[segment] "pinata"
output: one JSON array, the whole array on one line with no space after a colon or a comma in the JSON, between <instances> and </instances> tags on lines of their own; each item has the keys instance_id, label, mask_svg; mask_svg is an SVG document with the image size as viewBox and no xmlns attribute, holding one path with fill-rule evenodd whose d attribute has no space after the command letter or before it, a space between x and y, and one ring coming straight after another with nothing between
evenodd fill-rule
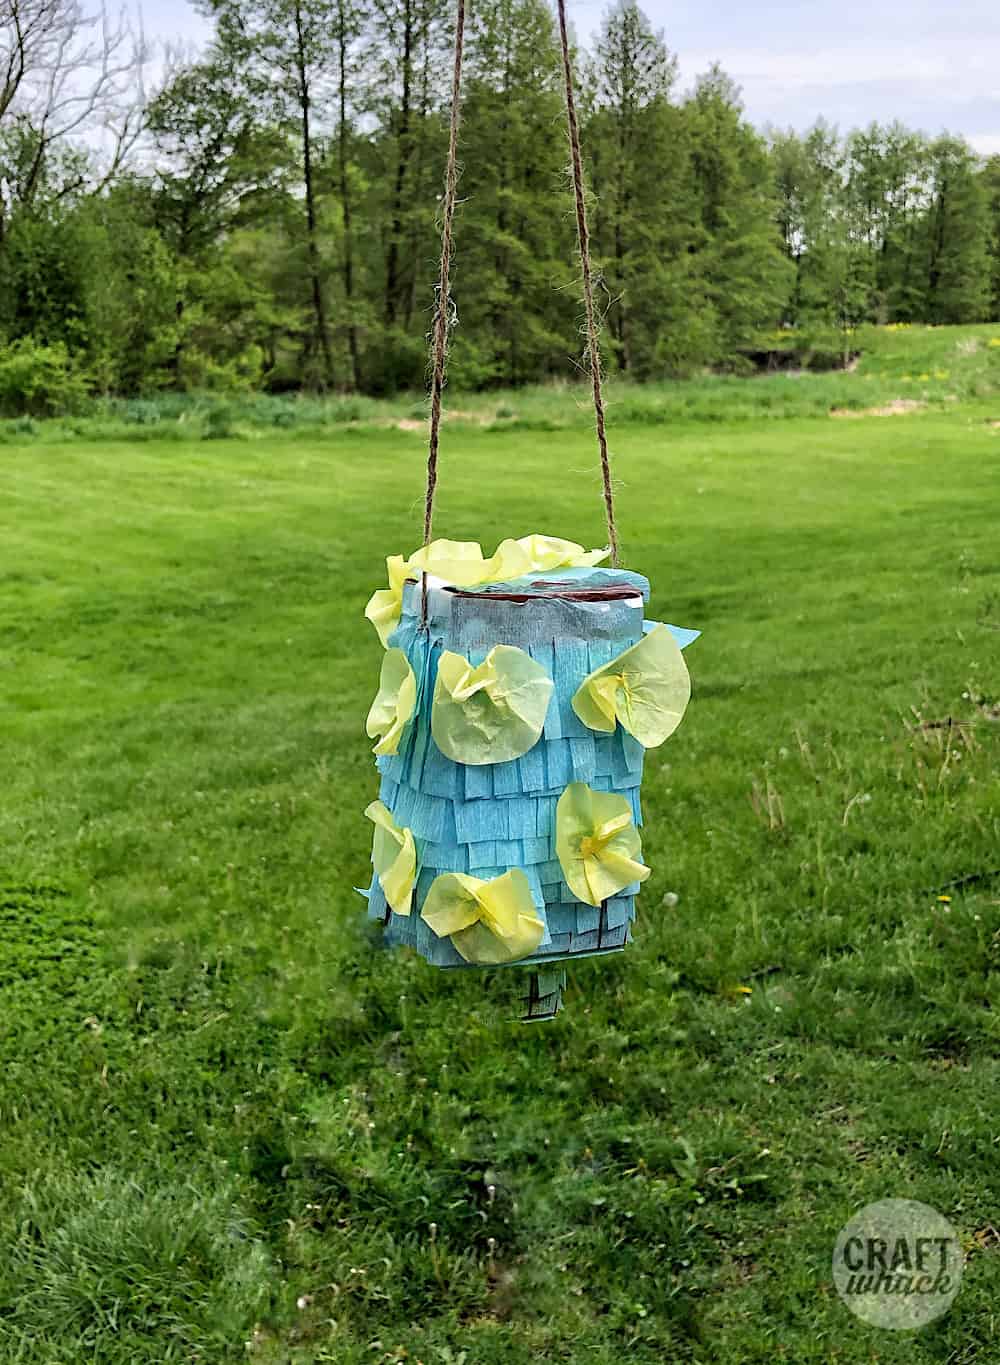
<instances>
[{"instance_id":1,"label":"pinata","mask_svg":"<svg viewBox=\"0 0 1000 1365\"><path fill-rule=\"evenodd\" d=\"M431 349L430 414L423 543L412 554L387 556L388 586L374 592L365 611L386 650L366 726L380 776L379 796L365 811L374 825L371 881L365 892L371 918L383 924L386 945L409 947L438 967L528 966L525 1019L552 1018L560 1007L565 961L622 950L629 941L639 886L651 873L642 855L640 791L645 750L662 744L679 725L692 690L682 651L699 632L645 620L650 585L643 576L620 567L608 449L580 143L564 0L557 1L591 383L609 546L589 551L578 543L539 533L506 539L487 557L478 542L432 539L448 335L452 320L450 273L455 205L465 0L457 0L451 106L439 276Z\"/></svg>"}]
</instances>

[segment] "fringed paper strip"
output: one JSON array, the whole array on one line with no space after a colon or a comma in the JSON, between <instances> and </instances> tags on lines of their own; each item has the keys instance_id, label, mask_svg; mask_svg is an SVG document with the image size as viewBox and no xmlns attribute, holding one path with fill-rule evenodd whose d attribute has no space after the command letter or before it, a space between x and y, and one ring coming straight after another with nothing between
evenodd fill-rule
<instances>
[{"instance_id":1,"label":"fringed paper strip","mask_svg":"<svg viewBox=\"0 0 1000 1365\"><path fill-rule=\"evenodd\" d=\"M470 966L446 934L436 934L419 913L436 878L457 874L486 884L514 870L523 873L542 931L537 948L519 962L548 963L621 950L629 940L639 877L596 906L586 903L569 888L555 843L558 801L573 782L620 798L633 830L642 826L640 793L645 749L621 724L603 733L587 726L573 708L573 697L585 679L646 638L657 623L643 621L643 604L650 592L645 578L623 571L580 566L465 590L430 582L428 630L420 628L420 586L415 580L402 587L402 618L386 642L406 657L416 682L416 706L398 733L397 751L379 756L380 800L398 826L412 832L419 862L410 915L392 914L377 876L367 893L370 917L385 924L385 943L410 946L438 966ZM438 664L445 650L463 657L472 671L480 667L496 645L513 646L531 658L552 681L553 690L537 742L520 756L498 763L456 762L442 753L430 731ZM531 1017L552 1017L544 1010L558 1002L558 989L538 994ZM669 626L673 638L683 649L698 633Z\"/></svg>"}]
</instances>

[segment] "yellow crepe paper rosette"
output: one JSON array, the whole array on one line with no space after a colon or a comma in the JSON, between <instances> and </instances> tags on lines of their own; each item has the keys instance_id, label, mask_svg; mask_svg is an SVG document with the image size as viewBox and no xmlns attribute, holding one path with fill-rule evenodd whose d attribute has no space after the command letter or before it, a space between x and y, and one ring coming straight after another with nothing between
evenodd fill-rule
<instances>
[{"instance_id":1,"label":"yellow crepe paper rosette","mask_svg":"<svg viewBox=\"0 0 1000 1365\"><path fill-rule=\"evenodd\" d=\"M399 826L381 801L374 801L366 808L365 814L375 825L372 854L372 864L388 904L395 913L405 916L410 915L413 889L416 878L416 848L411 830Z\"/></svg>"},{"instance_id":2,"label":"yellow crepe paper rosette","mask_svg":"<svg viewBox=\"0 0 1000 1365\"><path fill-rule=\"evenodd\" d=\"M536 533L519 539L505 539L486 563L486 575L480 582L502 582L532 573L545 572L564 567L591 567L601 562L609 553L608 549L585 551L580 544Z\"/></svg>"},{"instance_id":3,"label":"yellow crepe paper rosette","mask_svg":"<svg viewBox=\"0 0 1000 1365\"><path fill-rule=\"evenodd\" d=\"M443 582L460 587L470 587L563 567L593 566L608 556L608 549L588 551L576 543L533 533L518 540L504 540L490 559L484 558L480 543L438 540L418 550L407 559L400 555L389 556L386 561L389 587L374 593L366 606L365 615L375 627L384 647L399 623L404 583L424 571Z\"/></svg>"},{"instance_id":4,"label":"yellow crepe paper rosette","mask_svg":"<svg viewBox=\"0 0 1000 1365\"><path fill-rule=\"evenodd\" d=\"M406 581L424 571L446 582L457 585L468 586L482 581L483 559L481 547L477 542L459 542L442 539L420 548L408 560L400 555L389 556L386 561L389 585L388 589L375 592L366 607L365 615L374 625L384 647L399 623L404 585Z\"/></svg>"},{"instance_id":5,"label":"yellow crepe paper rosette","mask_svg":"<svg viewBox=\"0 0 1000 1365\"><path fill-rule=\"evenodd\" d=\"M440 657L431 714L432 735L441 752L453 761L469 765L505 762L523 755L536 743L542 731L554 684L544 668L524 651L514 646L496 645L476 668L463 656L446 650Z\"/></svg>"},{"instance_id":6,"label":"yellow crepe paper rosette","mask_svg":"<svg viewBox=\"0 0 1000 1365\"><path fill-rule=\"evenodd\" d=\"M615 895L629 884L646 880L651 869L636 861L641 852L641 839L634 823L628 799L618 794L598 792L581 782L574 782L565 789L557 804L556 815L556 851L567 885L579 900L594 906Z\"/></svg>"},{"instance_id":7,"label":"yellow crepe paper rosette","mask_svg":"<svg viewBox=\"0 0 1000 1365\"><path fill-rule=\"evenodd\" d=\"M422 917L439 937L449 936L457 951L467 962L486 965L509 963L531 955L544 937L544 926L534 905L527 876L519 869L514 869L501 876L486 881L463 873L444 873L436 877L427 893L421 913Z\"/></svg>"},{"instance_id":8,"label":"yellow crepe paper rosette","mask_svg":"<svg viewBox=\"0 0 1000 1365\"><path fill-rule=\"evenodd\" d=\"M416 707L417 691L416 678L405 654L401 649L393 648L387 650L383 658L380 672L379 689L369 711L366 723L366 732L370 738L380 737L373 750L377 756L397 754L402 734Z\"/></svg>"},{"instance_id":9,"label":"yellow crepe paper rosette","mask_svg":"<svg viewBox=\"0 0 1000 1365\"><path fill-rule=\"evenodd\" d=\"M386 561L389 589L375 591L366 606L365 615L373 624L378 634L383 647L387 647L388 639L399 624L403 589L408 573L407 563L402 555L388 556Z\"/></svg>"},{"instance_id":10,"label":"yellow crepe paper rosette","mask_svg":"<svg viewBox=\"0 0 1000 1365\"><path fill-rule=\"evenodd\" d=\"M663 743L679 725L691 695L690 677L679 646L666 625L659 624L641 640L608 663L588 674L572 698L573 710L584 724L597 731L614 732L617 722L646 748L653 748Z\"/></svg>"}]
</instances>

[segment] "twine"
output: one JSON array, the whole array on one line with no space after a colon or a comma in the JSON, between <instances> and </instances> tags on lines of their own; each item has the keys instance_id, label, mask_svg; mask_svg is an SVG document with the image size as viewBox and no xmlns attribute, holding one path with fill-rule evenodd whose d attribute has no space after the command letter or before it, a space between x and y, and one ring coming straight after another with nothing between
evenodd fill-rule
<instances>
[{"instance_id":1,"label":"twine","mask_svg":"<svg viewBox=\"0 0 1000 1365\"><path fill-rule=\"evenodd\" d=\"M596 429L601 461L605 513L613 567L619 566L618 543L606 432L599 343L599 327L595 308L583 169L567 25L565 0L557 0L567 116L575 197L578 242L586 320L587 343L585 356L591 376Z\"/></svg>"},{"instance_id":2,"label":"twine","mask_svg":"<svg viewBox=\"0 0 1000 1365\"><path fill-rule=\"evenodd\" d=\"M434 500L437 484L442 395L446 380L447 344L451 321L450 270L458 175L458 138L461 109L461 82L465 18L465 0L457 0L455 24L449 136L442 221L440 268L431 350L430 423L424 512L423 545L429 546L433 529ZM605 421L599 341L600 328L595 308L582 159L564 0L557 0L569 139L571 155L587 339L585 357L591 377L596 427L601 462L604 502L612 565L619 566L619 553ZM421 621L426 628L428 617L427 569L422 570Z\"/></svg>"},{"instance_id":3,"label":"twine","mask_svg":"<svg viewBox=\"0 0 1000 1365\"><path fill-rule=\"evenodd\" d=\"M442 392L445 384L448 334L451 321L450 276L454 214L457 194L458 164L457 150L460 119L460 99L465 17L465 0L457 0L455 25L449 137L442 224L440 269L432 345L432 367L430 401L430 426L424 516L423 542L425 547L430 544L433 525L434 496L436 492ZM427 573L425 569L422 575L421 621L426 627L428 614Z\"/></svg>"}]
</instances>

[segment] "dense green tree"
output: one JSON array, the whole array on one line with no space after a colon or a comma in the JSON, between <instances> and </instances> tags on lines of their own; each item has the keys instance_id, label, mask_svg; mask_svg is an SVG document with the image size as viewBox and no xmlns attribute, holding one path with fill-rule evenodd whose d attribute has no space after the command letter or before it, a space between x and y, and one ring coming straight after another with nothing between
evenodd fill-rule
<instances>
[{"instance_id":1,"label":"dense green tree","mask_svg":"<svg viewBox=\"0 0 1000 1365\"><path fill-rule=\"evenodd\" d=\"M266 120L295 132L303 207L305 271L308 282L314 325L305 361L305 372L316 386L329 389L337 379L328 295L327 270L320 231L321 195L318 143L323 112L329 103L329 82L335 59L338 32L336 0L204 0L216 20L215 58L241 83L246 96Z\"/></svg>"},{"instance_id":2,"label":"dense green tree","mask_svg":"<svg viewBox=\"0 0 1000 1365\"><path fill-rule=\"evenodd\" d=\"M377 130L365 140L361 162L367 188L359 209L374 229L366 238L365 269L370 280L381 283L377 296L373 288L378 324L370 330L368 369L372 386L381 392L422 384L426 354L424 336L433 300L437 238L436 208L441 194L446 140L444 93L449 86L450 8L443 0L374 0L362 46L366 86L359 100L362 117Z\"/></svg>"},{"instance_id":3,"label":"dense green tree","mask_svg":"<svg viewBox=\"0 0 1000 1365\"><path fill-rule=\"evenodd\" d=\"M941 137L930 146L929 153L933 198L925 218L927 243L927 289L923 316L932 323L952 323L982 320L990 314L990 215L986 189L979 174L975 156L965 143L952 137Z\"/></svg>"},{"instance_id":4,"label":"dense green tree","mask_svg":"<svg viewBox=\"0 0 1000 1365\"><path fill-rule=\"evenodd\" d=\"M135 180L125 180L104 196L88 198L81 206L74 225L83 278L82 295L85 342L81 350L99 392L131 394L173 383L172 361L176 352L179 324L174 305L182 265L154 225L148 188Z\"/></svg>"},{"instance_id":5,"label":"dense green tree","mask_svg":"<svg viewBox=\"0 0 1000 1365\"><path fill-rule=\"evenodd\" d=\"M557 287L573 276L573 231L565 209L564 146L551 130L558 129L562 106L558 52L552 15L542 0L485 0L474 9L470 29L462 143L464 170L461 188L460 249L456 257L453 289L460 326L455 333L452 367L456 382L517 384L542 377L565 358L567 336L572 336L576 307L572 294Z\"/></svg>"},{"instance_id":6,"label":"dense green tree","mask_svg":"<svg viewBox=\"0 0 1000 1365\"><path fill-rule=\"evenodd\" d=\"M851 134L846 140L845 167L848 215L874 261L873 317L877 322L918 320L925 305L926 273L924 224L932 193L926 138L895 123L883 127L877 123Z\"/></svg>"},{"instance_id":7,"label":"dense green tree","mask_svg":"<svg viewBox=\"0 0 1000 1365\"><path fill-rule=\"evenodd\" d=\"M983 171L983 188L986 198L988 218L986 227L989 262L990 290L990 318L995 321L1000 319L1000 156L993 156L988 161Z\"/></svg>"},{"instance_id":8,"label":"dense green tree","mask_svg":"<svg viewBox=\"0 0 1000 1365\"><path fill-rule=\"evenodd\" d=\"M147 129L154 153L157 218L166 237L181 255L190 256L214 244L237 224L267 212L270 194L283 187L288 175L291 150L277 128L261 123L260 112L232 77L219 52L211 52L207 59L181 69L151 102L147 115Z\"/></svg>"},{"instance_id":9,"label":"dense green tree","mask_svg":"<svg viewBox=\"0 0 1000 1365\"><path fill-rule=\"evenodd\" d=\"M146 188L129 180L102 196L80 195L55 201L37 200L31 213L22 213L12 225L0 265L0 333L11 339L29 336L46 345L62 344L86 368L97 391L128 393L160 383L165 363L175 344L174 293L176 262L151 222Z\"/></svg>"},{"instance_id":10,"label":"dense green tree","mask_svg":"<svg viewBox=\"0 0 1000 1365\"><path fill-rule=\"evenodd\" d=\"M683 217L681 157L682 127L668 101L676 78L677 62L634 0L619 0L605 15L589 67L592 115L587 130L592 176L597 195L596 242L605 264L605 277L611 298L608 319L618 366L623 370L635 369L632 330L648 331L642 312L642 290L636 286L666 258L674 261L683 245L669 229ZM655 164L657 181L650 195L650 169ZM664 198L674 196L670 213L664 214ZM640 356L648 349L639 342Z\"/></svg>"},{"instance_id":11,"label":"dense green tree","mask_svg":"<svg viewBox=\"0 0 1000 1365\"><path fill-rule=\"evenodd\" d=\"M359 74L357 55L358 43L364 28L364 10L356 0L336 0L337 126L336 151L337 172L336 177L341 213L343 307L352 381L356 389L363 387L359 337L359 293L356 285L354 209L354 171L351 154L352 140L352 121L356 113L349 92L353 90Z\"/></svg>"},{"instance_id":12,"label":"dense green tree","mask_svg":"<svg viewBox=\"0 0 1000 1365\"><path fill-rule=\"evenodd\" d=\"M858 220L854 203L846 191L845 151L834 129L820 120L803 138L791 131L771 134L771 159L779 200L778 221L786 251L795 268L794 284L787 302L786 319L797 326L838 325L845 333L868 317L874 289L875 257L866 240L866 223Z\"/></svg>"},{"instance_id":13,"label":"dense green tree","mask_svg":"<svg viewBox=\"0 0 1000 1365\"><path fill-rule=\"evenodd\" d=\"M952 322L979 320L989 314L993 290L990 264L995 231L990 178L966 143L946 135L933 142L896 124L871 126L853 133L842 143L825 125L818 125L803 139L792 133L771 135L772 166L779 197L779 219L787 253L796 266L795 286L789 298L787 316L792 323L835 322L846 328L862 320Z\"/></svg>"},{"instance_id":14,"label":"dense green tree","mask_svg":"<svg viewBox=\"0 0 1000 1365\"><path fill-rule=\"evenodd\" d=\"M237 227L273 213L275 195L283 192L290 172L291 148L279 129L261 123L255 106L216 53L178 72L150 104L146 124L155 154L152 211L157 227L176 258L175 341L170 363L177 383L181 383L190 330L185 313L197 301L204 310L209 283L219 283L220 256L225 238ZM231 299L232 289L223 289L220 298Z\"/></svg>"},{"instance_id":15,"label":"dense green tree","mask_svg":"<svg viewBox=\"0 0 1000 1365\"><path fill-rule=\"evenodd\" d=\"M438 215L447 136L452 0L198 0L216 30L200 59L178 68L143 111L137 72L142 56L125 28L100 28L71 0L0 0L0 347L15 347L18 374L37 364L62 373L63 392L131 393L162 387L353 388L375 393L422 386L439 251ZM928 139L897 124L875 124L842 137L826 125L762 138L747 122L736 86L715 66L679 96L674 58L635 0L614 0L589 50L575 53L595 263L608 366L643 380L712 367L744 368L764 332L781 324L808 334L841 328L845 351L859 321L962 322L1000 316L1000 157L984 165L959 138ZM456 385L517 384L570 370L581 346L559 53L547 0L481 0L468 12L461 154L463 168L452 277L457 314L450 373Z\"/></svg>"},{"instance_id":16,"label":"dense green tree","mask_svg":"<svg viewBox=\"0 0 1000 1365\"><path fill-rule=\"evenodd\" d=\"M778 224L778 203L765 141L743 119L738 89L716 65L700 78L685 105L696 228L694 243L707 304L713 321L713 345L708 360L722 363L750 344L757 329L770 325L780 315L794 274L782 247Z\"/></svg>"}]
</instances>

